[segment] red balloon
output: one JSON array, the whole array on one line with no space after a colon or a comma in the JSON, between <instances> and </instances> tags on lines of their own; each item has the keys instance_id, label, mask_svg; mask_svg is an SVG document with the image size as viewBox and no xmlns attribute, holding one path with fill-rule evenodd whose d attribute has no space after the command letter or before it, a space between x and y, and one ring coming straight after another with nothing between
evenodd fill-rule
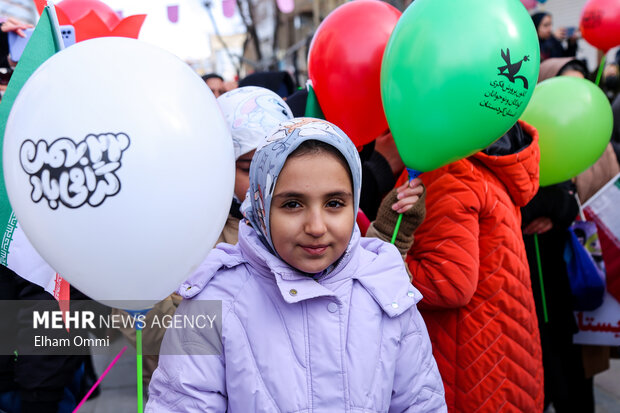
<instances>
[{"instance_id":1,"label":"red balloon","mask_svg":"<svg viewBox=\"0 0 620 413\"><path fill-rule=\"evenodd\" d=\"M606 52L616 46L620 45L620 1L616 0L589 0L584 6L581 16L580 23L580 30L583 37L590 44Z\"/></svg>"},{"instance_id":2,"label":"red balloon","mask_svg":"<svg viewBox=\"0 0 620 413\"><path fill-rule=\"evenodd\" d=\"M357 0L343 4L331 12L318 27L310 46L308 66L308 70L312 85L326 119L340 127L358 147L362 146L372 141L388 128L381 100L380 75L384 50L391 34L401 14L399 10L385 2L374 0Z\"/></svg>"},{"instance_id":3,"label":"red balloon","mask_svg":"<svg viewBox=\"0 0 620 413\"><path fill-rule=\"evenodd\" d=\"M536 7L538 3L538 1L536 0L521 0L522 4L526 7L527 10L530 10Z\"/></svg>"},{"instance_id":4,"label":"red balloon","mask_svg":"<svg viewBox=\"0 0 620 413\"><path fill-rule=\"evenodd\" d=\"M118 25L121 20L114 10L106 4L97 0L62 0L57 6L62 9L62 10L71 21L76 21L84 17L92 11L96 13L106 25L110 29Z\"/></svg>"}]
</instances>

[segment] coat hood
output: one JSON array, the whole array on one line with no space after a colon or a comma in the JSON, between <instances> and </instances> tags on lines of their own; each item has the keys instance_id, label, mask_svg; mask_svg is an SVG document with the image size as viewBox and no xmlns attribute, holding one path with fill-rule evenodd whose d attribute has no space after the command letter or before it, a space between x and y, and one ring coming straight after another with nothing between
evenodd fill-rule
<instances>
[{"instance_id":1,"label":"coat hood","mask_svg":"<svg viewBox=\"0 0 620 413\"><path fill-rule=\"evenodd\" d=\"M235 245L223 243L219 243L215 248L211 250L206 259L200 264L195 272L184 282L180 286L176 292L185 299L191 299L201 292L208 283L214 276L219 269L224 268L232 268L244 262L243 257Z\"/></svg>"},{"instance_id":2,"label":"coat hood","mask_svg":"<svg viewBox=\"0 0 620 413\"><path fill-rule=\"evenodd\" d=\"M565 57L563 58L549 58L543 61L540 65L539 75L538 79L538 83L553 77L557 76L562 68L568 63L577 59L574 57Z\"/></svg>"},{"instance_id":3,"label":"coat hood","mask_svg":"<svg viewBox=\"0 0 620 413\"><path fill-rule=\"evenodd\" d=\"M584 78L588 79L588 68L584 61L575 57L558 57L556 58L550 58L546 59L540 64L540 68L538 82L539 83L545 80L558 76L567 68L579 71L583 74Z\"/></svg>"},{"instance_id":4,"label":"coat hood","mask_svg":"<svg viewBox=\"0 0 620 413\"><path fill-rule=\"evenodd\" d=\"M512 129L493 144L483 151L477 153L471 157L480 162L493 172L498 179L505 185L509 194L517 206L524 206L531 200L538 190L539 186L539 170L540 152L538 142L539 137L536 128L520 120Z\"/></svg>"}]
</instances>

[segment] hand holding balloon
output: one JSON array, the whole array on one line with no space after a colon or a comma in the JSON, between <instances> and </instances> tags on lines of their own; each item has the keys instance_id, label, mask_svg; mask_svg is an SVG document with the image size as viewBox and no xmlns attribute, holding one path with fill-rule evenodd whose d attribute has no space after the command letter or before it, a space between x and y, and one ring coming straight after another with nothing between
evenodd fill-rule
<instances>
[{"instance_id":1,"label":"hand holding balloon","mask_svg":"<svg viewBox=\"0 0 620 413\"><path fill-rule=\"evenodd\" d=\"M392 209L398 213L403 214L412 208L415 203L417 202L424 191L424 187L420 178L416 178L411 180L410 180L397 188L397 197L398 201L392 205Z\"/></svg>"},{"instance_id":2,"label":"hand holding balloon","mask_svg":"<svg viewBox=\"0 0 620 413\"><path fill-rule=\"evenodd\" d=\"M547 217L538 217L532 221L523 229L523 233L528 235L537 234L542 234L552 229L553 227L553 223L551 219Z\"/></svg>"}]
</instances>

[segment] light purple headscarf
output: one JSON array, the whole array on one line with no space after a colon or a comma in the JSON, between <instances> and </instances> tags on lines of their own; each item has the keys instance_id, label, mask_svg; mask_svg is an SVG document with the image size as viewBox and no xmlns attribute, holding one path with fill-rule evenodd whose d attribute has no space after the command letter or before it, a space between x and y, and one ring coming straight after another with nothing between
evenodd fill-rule
<instances>
[{"instance_id":1,"label":"light purple headscarf","mask_svg":"<svg viewBox=\"0 0 620 413\"><path fill-rule=\"evenodd\" d=\"M252 161L249 174L250 184L246 198L242 205L241 210L243 214L257 232L262 242L266 245L277 255L271 239L269 217L271 202L278 177L288 156L304 142L310 140L317 140L331 145L344 156L350 169L353 182L354 210L355 217L358 210L361 186L361 162L356 147L343 131L333 124L323 120L311 118L295 118L289 121L282 122L257 149Z\"/></svg>"}]
</instances>

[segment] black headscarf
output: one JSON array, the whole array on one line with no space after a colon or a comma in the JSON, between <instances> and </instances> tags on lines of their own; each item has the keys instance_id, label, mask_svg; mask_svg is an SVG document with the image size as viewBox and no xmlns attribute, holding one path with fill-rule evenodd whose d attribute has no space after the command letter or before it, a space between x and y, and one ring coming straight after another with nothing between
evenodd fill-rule
<instances>
[{"instance_id":1,"label":"black headscarf","mask_svg":"<svg viewBox=\"0 0 620 413\"><path fill-rule=\"evenodd\" d=\"M239 87L248 86L257 86L267 88L282 97L286 97L292 94L295 89L294 81L289 73L285 71L274 71L272 72L256 72L249 75L239 81Z\"/></svg>"},{"instance_id":2,"label":"black headscarf","mask_svg":"<svg viewBox=\"0 0 620 413\"><path fill-rule=\"evenodd\" d=\"M550 14L546 12L545 12L537 12L531 16L536 29L537 31L542 19L546 16Z\"/></svg>"}]
</instances>

